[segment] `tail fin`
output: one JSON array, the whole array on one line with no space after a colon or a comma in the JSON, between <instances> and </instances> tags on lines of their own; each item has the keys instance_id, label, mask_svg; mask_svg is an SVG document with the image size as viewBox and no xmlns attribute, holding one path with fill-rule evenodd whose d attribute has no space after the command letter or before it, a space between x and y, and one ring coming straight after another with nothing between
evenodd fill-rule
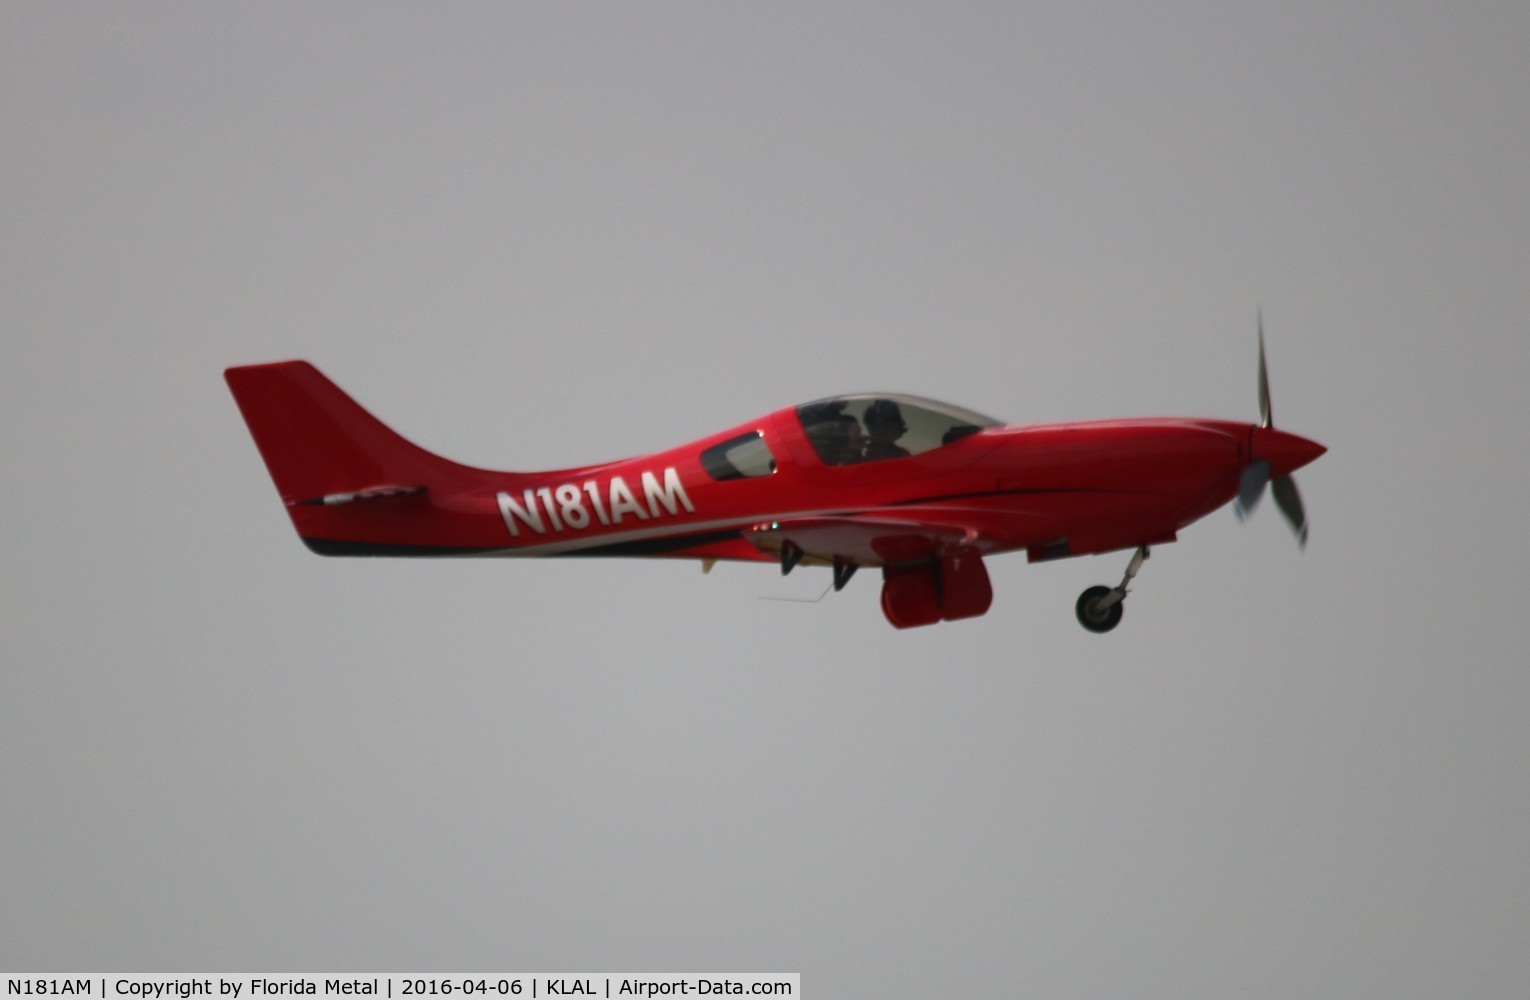
<instances>
[{"instance_id":1,"label":"tail fin","mask_svg":"<svg viewBox=\"0 0 1530 1000\"><path fill-rule=\"evenodd\" d=\"M417 447L375 418L305 360L227 368L225 377L281 497L288 504L335 504L355 500L424 492L433 482L462 479L462 474L474 471Z\"/></svg>"},{"instance_id":2,"label":"tail fin","mask_svg":"<svg viewBox=\"0 0 1530 1000\"><path fill-rule=\"evenodd\" d=\"M375 418L305 360L228 368L224 375L300 538L312 551L325 555L455 555L473 548L473 539L459 538L422 494L447 495L492 474L447 460L412 444Z\"/></svg>"}]
</instances>

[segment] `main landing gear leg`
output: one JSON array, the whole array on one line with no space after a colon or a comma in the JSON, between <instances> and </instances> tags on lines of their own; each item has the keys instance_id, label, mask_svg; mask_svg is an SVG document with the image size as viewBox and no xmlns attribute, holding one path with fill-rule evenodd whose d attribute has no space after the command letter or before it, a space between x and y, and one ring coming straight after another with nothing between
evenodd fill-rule
<instances>
[{"instance_id":1,"label":"main landing gear leg","mask_svg":"<svg viewBox=\"0 0 1530 1000\"><path fill-rule=\"evenodd\" d=\"M1089 631L1100 633L1108 632L1118 626L1123 614L1123 602L1128 592L1128 585L1138 573L1145 559L1149 558L1150 552L1148 546L1140 546L1131 560L1120 584L1116 587L1094 586L1084 591L1076 603L1076 613L1080 624Z\"/></svg>"}]
</instances>

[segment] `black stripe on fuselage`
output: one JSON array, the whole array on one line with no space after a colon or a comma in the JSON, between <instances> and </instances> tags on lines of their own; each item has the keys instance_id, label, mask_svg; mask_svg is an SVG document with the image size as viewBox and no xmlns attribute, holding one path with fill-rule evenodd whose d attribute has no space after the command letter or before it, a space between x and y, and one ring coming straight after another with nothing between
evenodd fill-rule
<instances>
[{"instance_id":1,"label":"black stripe on fuselage","mask_svg":"<svg viewBox=\"0 0 1530 1000\"><path fill-rule=\"evenodd\" d=\"M515 546L481 546L457 547L339 540L304 537L303 541L311 551L324 556L444 557L481 555L491 553L514 554ZM651 556L667 554L695 547L743 538L738 528L600 544L557 552L538 554L547 557ZM912 498L888 503L885 507L902 507L965 500L1011 496L1082 493L1124 493L1128 491L1068 488L990 490ZM867 511L848 510L835 516L852 517Z\"/></svg>"},{"instance_id":2,"label":"black stripe on fuselage","mask_svg":"<svg viewBox=\"0 0 1530 1000\"><path fill-rule=\"evenodd\" d=\"M551 554L558 556L644 556L661 555L694 547L739 539L743 535L738 529L679 535L612 543Z\"/></svg>"},{"instance_id":3,"label":"black stripe on fuselage","mask_svg":"<svg viewBox=\"0 0 1530 1000\"><path fill-rule=\"evenodd\" d=\"M400 544L314 538L305 536L301 539L311 552L324 556L338 556L435 557L468 556L500 551L500 547L464 547Z\"/></svg>"},{"instance_id":4,"label":"black stripe on fuselage","mask_svg":"<svg viewBox=\"0 0 1530 1000\"><path fill-rule=\"evenodd\" d=\"M513 546L477 547L461 547L369 542L302 537L302 541L312 552L324 556L359 557L441 557L470 556L494 553L515 554ZM738 539L742 532L735 529L593 545L579 549L539 554L545 557L562 556L639 556L662 555L693 547Z\"/></svg>"},{"instance_id":5,"label":"black stripe on fuselage","mask_svg":"<svg viewBox=\"0 0 1530 1000\"><path fill-rule=\"evenodd\" d=\"M920 497L890 502L884 506L897 507L939 503L960 500L1012 496L1070 494L1126 494L1134 491L1094 488L1023 488L1001 489Z\"/></svg>"}]
</instances>

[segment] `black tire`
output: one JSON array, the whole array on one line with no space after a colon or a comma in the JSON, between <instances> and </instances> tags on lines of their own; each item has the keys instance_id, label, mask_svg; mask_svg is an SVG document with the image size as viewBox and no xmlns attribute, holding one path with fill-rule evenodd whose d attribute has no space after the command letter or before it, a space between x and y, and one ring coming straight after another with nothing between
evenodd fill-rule
<instances>
[{"instance_id":1,"label":"black tire","mask_svg":"<svg viewBox=\"0 0 1530 1000\"><path fill-rule=\"evenodd\" d=\"M1097 609L1098 602L1112 592L1110 588L1103 586L1095 586L1087 589L1081 594L1076 604L1076 613L1079 623L1087 630L1097 633L1109 632L1120 623L1124 610L1124 601L1118 601L1104 610Z\"/></svg>"}]
</instances>

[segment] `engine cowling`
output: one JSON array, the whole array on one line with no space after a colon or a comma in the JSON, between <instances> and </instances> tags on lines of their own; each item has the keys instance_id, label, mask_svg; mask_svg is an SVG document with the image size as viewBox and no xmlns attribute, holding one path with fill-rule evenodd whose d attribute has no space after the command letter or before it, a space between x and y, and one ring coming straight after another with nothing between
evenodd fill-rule
<instances>
[{"instance_id":1,"label":"engine cowling","mask_svg":"<svg viewBox=\"0 0 1530 1000\"><path fill-rule=\"evenodd\" d=\"M881 602L885 616L894 627L902 629L979 616L987 612L992 602L991 583L980 554L968 553L942 557L917 563L883 567L884 581Z\"/></svg>"}]
</instances>

